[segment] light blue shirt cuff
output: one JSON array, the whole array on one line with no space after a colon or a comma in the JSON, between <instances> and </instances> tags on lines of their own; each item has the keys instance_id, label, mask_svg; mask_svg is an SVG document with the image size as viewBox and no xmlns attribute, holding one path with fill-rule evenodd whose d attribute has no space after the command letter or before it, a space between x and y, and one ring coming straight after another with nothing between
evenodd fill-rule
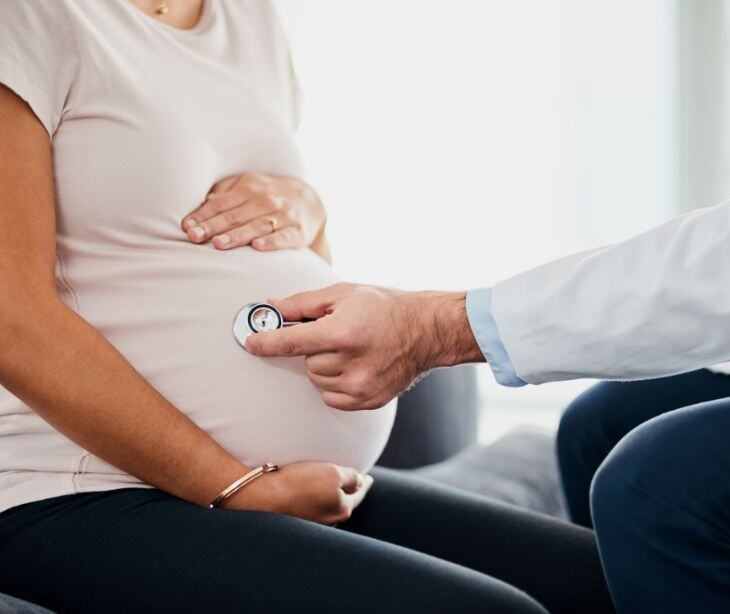
<instances>
[{"instance_id":1,"label":"light blue shirt cuff","mask_svg":"<svg viewBox=\"0 0 730 614\"><path fill-rule=\"evenodd\" d=\"M518 376L500 336L499 330L492 314L492 287L472 290L467 293L466 302L466 311L471 328L482 352L491 368L497 382L504 386L515 387L525 386L527 383Z\"/></svg>"}]
</instances>

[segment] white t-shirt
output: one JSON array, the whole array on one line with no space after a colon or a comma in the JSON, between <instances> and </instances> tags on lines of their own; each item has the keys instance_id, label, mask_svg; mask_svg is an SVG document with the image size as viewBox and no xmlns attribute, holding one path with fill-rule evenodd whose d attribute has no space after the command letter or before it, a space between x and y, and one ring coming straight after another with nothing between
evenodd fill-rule
<instances>
[{"instance_id":1,"label":"white t-shirt","mask_svg":"<svg viewBox=\"0 0 730 614\"><path fill-rule=\"evenodd\" d=\"M181 219L200 204L213 183L234 173L249 172L299 176L302 168L294 137L296 122L296 87L286 44L270 0L206 0L200 23L191 30L177 30L148 17L127 0L5 0L0 9L0 81L26 100L51 135L57 198L58 287L64 301L101 332L152 385L232 453L252 466L267 461L328 460L366 471L377 458L390 432L396 403L374 412L342 412L326 407L307 378L302 358L263 360L245 353L231 336L234 313L245 303L331 284L336 279L327 264L308 249L261 253L245 247L224 252L190 243L179 228ZM0 510L26 502L72 493L145 485L85 451L59 433L8 392L0 388Z\"/></svg>"}]
</instances>

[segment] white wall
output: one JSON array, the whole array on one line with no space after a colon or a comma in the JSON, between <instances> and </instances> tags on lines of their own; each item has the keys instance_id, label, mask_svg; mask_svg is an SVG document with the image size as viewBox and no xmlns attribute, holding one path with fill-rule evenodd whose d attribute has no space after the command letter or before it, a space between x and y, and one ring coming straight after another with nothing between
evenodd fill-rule
<instances>
[{"instance_id":1,"label":"white wall","mask_svg":"<svg viewBox=\"0 0 730 614\"><path fill-rule=\"evenodd\" d=\"M663 0L554 0L454 0L448 4L434 0L278 0L292 40L306 99L301 137L310 179L324 195L331 213L331 233L338 270L347 277L411 286L463 287L487 283L552 256L638 231L673 213L677 207L677 17L674 3Z\"/></svg>"},{"instance_id":2,"label":"white wall","mask_svg":"<svg viewBox=\"0 0 730 614\"><path fill-rule=\"evenodd\" d=\"M730 163L730 63L726 62L730 52L730 4L725 0L679 0L680 39L679 44L680 106L680 203L683 211L723 202L730 197L730 174L727 170Z\"/></svg>"}]
</instances>

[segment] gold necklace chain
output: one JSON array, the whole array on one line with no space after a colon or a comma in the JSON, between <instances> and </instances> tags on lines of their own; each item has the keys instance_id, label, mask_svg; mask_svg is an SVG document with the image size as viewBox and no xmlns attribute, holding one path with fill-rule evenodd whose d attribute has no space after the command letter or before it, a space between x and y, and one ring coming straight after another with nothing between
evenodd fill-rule
<instances>
[{"instance_id":1,"label":"gold necklace chain","mask_svg":"<svg viewBox=\"0 0 730 614\"><path fill-rule=\"evenodd\" d=\"M156 14L159 15L165 15L169 12L169 8L167 2L167 0L160 0L160 4L156 10Z\"/></svg>"}]
</instances>

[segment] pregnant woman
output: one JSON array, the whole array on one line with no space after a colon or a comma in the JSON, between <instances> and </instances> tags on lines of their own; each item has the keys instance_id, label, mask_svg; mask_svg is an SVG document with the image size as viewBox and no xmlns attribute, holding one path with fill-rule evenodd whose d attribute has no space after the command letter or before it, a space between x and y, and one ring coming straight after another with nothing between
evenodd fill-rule
<instances>
[{"instance_id":1,"label":"pregnant woman","mask_svg":"<svg viewBox=\"0 0 730 614\"><path fill-rule=\"evenodd\" d=\"M245 353L231 337L231 320L247 302L323 286L334 281L323 232L324 213L315 192L300 180L301 165L295 142L297 90L286 45L269 0L8 0L0 9L0 357L0 590L63 612L486 612L603 611L610 609L591 531L383 471L368 473L388 438L395 403L371 412L340 412L324 405L299 359L262 360ZM229 488L257 469L257 478L234 492Z\"/></svg>"}]
</instances>

